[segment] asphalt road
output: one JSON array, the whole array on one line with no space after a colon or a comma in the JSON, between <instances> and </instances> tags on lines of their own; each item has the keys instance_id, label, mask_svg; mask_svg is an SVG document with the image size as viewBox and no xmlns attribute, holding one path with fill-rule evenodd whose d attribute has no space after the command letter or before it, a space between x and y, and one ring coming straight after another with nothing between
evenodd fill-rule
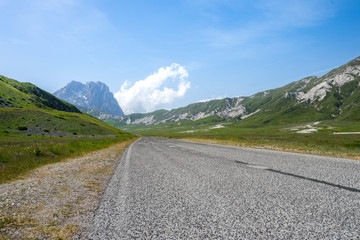
<instances>
[{"instance_id":1,"label":"asphalt road","mask_svg":"<svg viewBox=\"0 0 360 240\"><path fill-rule=\"evenodd\" d=\"M142 138L131 145L124 154L104 196L102 203L96 214L93 231L89 238L94 239L252 239L360 239L360 161L322 157L308 155L195 143L155 138Z\"/></svg>"}]
</instances>

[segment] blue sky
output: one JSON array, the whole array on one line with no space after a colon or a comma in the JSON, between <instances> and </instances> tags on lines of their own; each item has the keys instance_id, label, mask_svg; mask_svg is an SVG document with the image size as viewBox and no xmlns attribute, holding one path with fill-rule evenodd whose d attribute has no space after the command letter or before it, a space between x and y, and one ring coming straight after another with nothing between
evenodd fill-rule
<instances>
[{"instance_id":1,"label":"blue sky","mask_svg":"<svg viewBox=\"0 0 360 240\"><path fill-rule=\"evenodd\" d=\"M54 92L73 80L82 82L93 81L101 81L106 83L117 98L125 112L144 112L156 109L178 107L202 100L222 97L249 96L258 92L282 86L310 75L322 75L331 69L341 65L360 55L360 1L356 0L203 0L136 0L130 1L114 0L0 0L0 31L0 74L25 82L31 82L50 92Z\"/></svg>"}]
</instances>

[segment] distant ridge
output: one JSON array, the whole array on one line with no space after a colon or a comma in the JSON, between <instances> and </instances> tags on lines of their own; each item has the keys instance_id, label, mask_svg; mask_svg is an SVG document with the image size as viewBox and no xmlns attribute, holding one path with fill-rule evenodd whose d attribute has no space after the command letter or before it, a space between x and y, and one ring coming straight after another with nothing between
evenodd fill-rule
<instances>
[{"instance_id":1,"label":"distant ridge","mask_svg":"<svg viewBox=\"0 0 360 240\"><path fill-rule=\"evenodd\" d=\"M267 124L284 122L295 123L336 119L343 120L360 120L360 56L337 68L322 76L311 76L289 84L283 87L257 93L249 97L241 97L227 98L191 104L185 107L169 110L159 110L154 112L143 114L130 114L108 122L119 127L129 125L137 126L150 125L155 125L174 122L179 123L204 119L208 119L212 121L243 120L251 121L262 124Z\"/></svg>"},{"instance_id":2,"label":"distant ridge","mask_svg":"<svg viewBox=\"0 0 360 240\"><path fill-rule=\"evenodd\" d=\"M101 82L88 82L85 84L76 81L72 81L62 88L54 93L54 95L61 99L77 106L80 106L81 110L94 116L100 118L100 114L109 114L115 116L123 116L124 114L121 108L106 84Z\"/></svg>"}]
</instances>

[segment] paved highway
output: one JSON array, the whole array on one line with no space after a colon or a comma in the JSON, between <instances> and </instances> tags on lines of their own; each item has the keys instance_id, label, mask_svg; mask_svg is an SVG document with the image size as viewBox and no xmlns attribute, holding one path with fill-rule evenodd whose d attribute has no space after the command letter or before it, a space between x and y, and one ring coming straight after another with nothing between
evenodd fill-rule
<instances>
[{"instance_id":1,"label":"paved highway","mask_svg":"<svg viewBox=\"0 0 360 240\"><path fill-rule=\"evenodd\" d=\"M360 165L359 161L290 153L195 143L156 138L142 138L131 145L124 154L103 198L102 203L96 214L93 231L89 239L131 239L135 238L146 239L360 239Z\"/></svg>"}]
</instances>

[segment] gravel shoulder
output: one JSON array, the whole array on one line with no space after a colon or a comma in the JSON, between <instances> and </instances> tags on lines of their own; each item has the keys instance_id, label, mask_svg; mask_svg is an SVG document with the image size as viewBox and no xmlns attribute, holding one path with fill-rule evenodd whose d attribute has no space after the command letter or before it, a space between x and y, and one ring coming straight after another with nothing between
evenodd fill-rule
<instances>
[{"instance_id":1,"label":"gravel shoulder","mask_svg":"<svg viewBox=\"0 0 360 240\"><path fill-rule=\"evenodd\" d=\"M55 164L45 166L37 169L28 175L23 179L0 185L0 239L83 239L91 229L95 211L99 204L103 193L115 169L119 163L122 153L133 140L114 145L106 149L96 151L78 158L68 160Z\"/></svg>"}]
</instances>

